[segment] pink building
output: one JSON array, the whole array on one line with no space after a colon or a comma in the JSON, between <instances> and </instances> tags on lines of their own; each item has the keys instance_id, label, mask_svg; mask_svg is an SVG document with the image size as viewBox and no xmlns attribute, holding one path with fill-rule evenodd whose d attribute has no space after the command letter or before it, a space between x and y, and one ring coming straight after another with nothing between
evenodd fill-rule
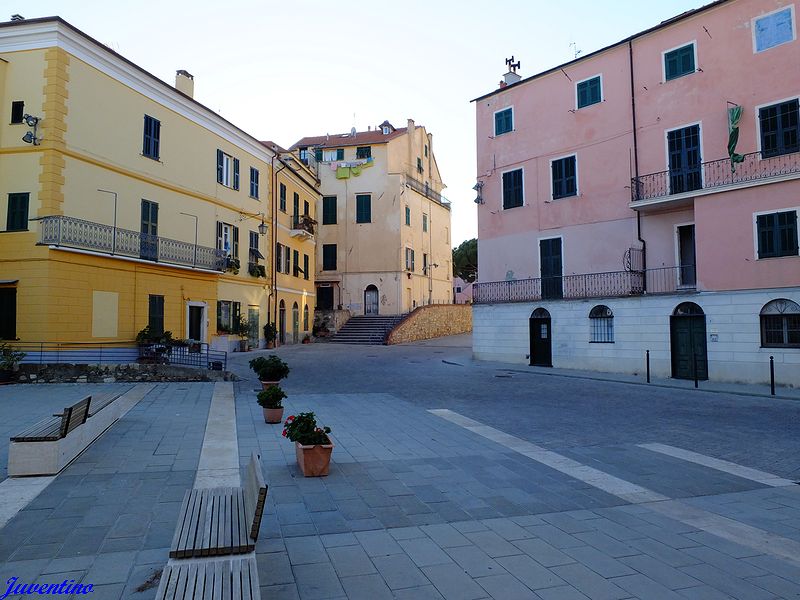
<instances>
[{"instance_id":1,"label":"pink building","mask_svg":"<svg viewBox=\"0 0 800 600\"><path fill-rule=\"evenodd\" d=\"M474 283L468 282L459 277L453 277L453 302L456 304L468 304L473 302L473 289Z\"/></svg>"},{"instance_id":2,"label":"pink building","mask_svg":"<svg viewBox=\"0 0 800 600\"><path fill-rule=\"evenodd\" d=\"M800 60L795 7L789 0L720 0L581 58L522 80L512 69L501 88L476 99L478 171L479 279L474 291L474 352L477 358L610 371L643 372L647 349L656 376L756 382L769 380L769 356L774 356L777 382L800 385L800 265L797 216L800 211Z\"/></svg>"}]
</instances>

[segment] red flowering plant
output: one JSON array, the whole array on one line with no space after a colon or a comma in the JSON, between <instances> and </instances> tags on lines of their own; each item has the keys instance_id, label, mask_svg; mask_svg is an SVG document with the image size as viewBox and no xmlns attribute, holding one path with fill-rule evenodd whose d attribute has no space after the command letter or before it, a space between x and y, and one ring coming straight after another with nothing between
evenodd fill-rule
<instances>
[{"instance_id":1,"label":"red flowering plant","mask_svg":"<svg viewBox=\"0 0 800 600\"><path fill-rule=\"evenodd\" d=\"M282 435L293 442L298 442L302 445L308 446L314 445L331 444L328 435L331 431L330 427L318 427L313 411L289 416L285 421Z\"/></svg>"}]
</instances>

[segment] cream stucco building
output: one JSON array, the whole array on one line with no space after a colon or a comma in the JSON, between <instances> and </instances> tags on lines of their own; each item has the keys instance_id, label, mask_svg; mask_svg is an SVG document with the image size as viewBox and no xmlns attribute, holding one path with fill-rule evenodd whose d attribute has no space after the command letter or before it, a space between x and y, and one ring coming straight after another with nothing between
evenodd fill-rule
<instances>
[{"instance_id":1,"label":"cream stucco building","mask_svg":"<svg viewBox=\"0 0 800 600\"><path fill-rule=\"evenodd\" d=\"M366 131L302 138L290 149L319 176L321 197L317 210L318 220L316 289L318 310L345 309L356 315L396 315L409 312L420 305L452 302L451 205L441 194L444 185L434 156L432 135L409 119L405 128L396 128L387 122Z\"/></svg>"}]
</instances>

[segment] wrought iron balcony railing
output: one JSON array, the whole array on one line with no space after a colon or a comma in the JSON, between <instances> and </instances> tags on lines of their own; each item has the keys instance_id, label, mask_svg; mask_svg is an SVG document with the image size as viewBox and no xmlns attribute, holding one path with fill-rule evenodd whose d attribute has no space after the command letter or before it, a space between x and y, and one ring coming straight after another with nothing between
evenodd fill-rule
<instances>
[{"instance_id":1,"label":"wrought iron balcony railing","mask_svg":"<svg viewBox=\"0 0 800 600\"><path fill-rule=\"evenodd\" d=\"M695 285L695 265L685 265L678 267L668 267L638 271L621 271L573 275L480 283L475 283L473 287L473 302L477 304L523 302L547 300L624 297L641 295L645 293L652 294L674 293L693 290Z\"/></svg>"},{"instance_id":2,"label":"wrought iron balcony railing","mask_svg":"<svg viewBox=\"0 0 800 600\"><path fill-rule=\"evenodd\" d=\"M406 177L406 185L410 188L426 197L435 201L450 211L451 205L450 201L437 192L432 189L428 183L423 183L410 177Z\"/></svg>"},{"instance_id":3,"label":"wrought iron balcony railing","mask_svg":"<svg viewBox=\"0 0 800 600\"><path fill-rule=\"evenodd\" d=\"M743 162L733 164L729 158L705 162L695 167L682 170L669 170L645 175L632 179L631 191L634 202L671 196L672 195L701 190L705 193L712 192L716 189L741 184L751 184L762 181L767 184L769 179L787 175L800 174L800 152L767 157L762 157L761 151L743 155Z\"/></svg>"},{"instance_id":4,"label":"wrought iron balcony railing","mask_svg":"<svg viewBox=\"0 0 800 600\"><path fill-rule=\"evenodd\" d=\"M315 225L318 223L308 215L294 215L292 218L292 230L301 230L306 232L314 236L315 230Z\"/></svg>"},{"instance_id":5,"label":"wrought iron balcony railing","mask_svg":"<svg viewBox=\"0 0 800 600\"><path fill-rule=\"evenodd\" d=\"M222 250L129 230L66 216L51 216L41 218L40 245L60 246L140 259L156 262L224 272L226 265L226 253Z\"/></svg>"}]
</instances>

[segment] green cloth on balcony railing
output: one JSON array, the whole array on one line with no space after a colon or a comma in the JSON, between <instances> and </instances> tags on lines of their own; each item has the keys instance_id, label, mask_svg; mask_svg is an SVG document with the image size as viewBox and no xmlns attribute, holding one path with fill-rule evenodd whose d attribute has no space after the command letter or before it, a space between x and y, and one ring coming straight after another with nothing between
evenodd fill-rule
<instances>
[{"instance_id":1,"label":"green cloth on balcony railing","mask_svg":"<svg viewBox=\"0 0 800 600\"><path fill-rule=\"evenodd\" d=\"M739 123L742 112L742 107L738 105L728 109L729 125L729 131L728 152L731 162L731 171L735 173L736 169L736 163L742 163L745 158L743 155L736 153L736 147L738 143L739 135Z\"/></svg>"}]
</instances>

